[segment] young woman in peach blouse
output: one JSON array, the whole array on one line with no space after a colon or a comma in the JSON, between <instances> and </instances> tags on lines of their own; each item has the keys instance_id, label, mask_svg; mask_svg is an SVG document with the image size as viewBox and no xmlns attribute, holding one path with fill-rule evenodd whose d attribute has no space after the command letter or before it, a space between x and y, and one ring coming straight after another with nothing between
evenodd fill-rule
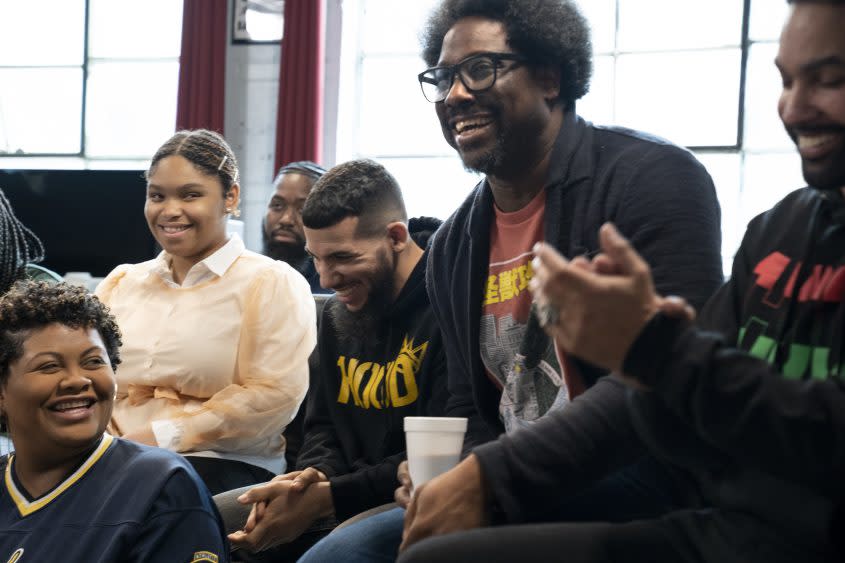
<instances>
[{"instance_id":1,"label":"young woman in peach blouse","mask_svg":"<svg viewBox=\"0 0 845 563\"><path fill-rule=\"evenodd\" d=\"M117 376L118 392L112 421L114 430L126 438L185 454L214 493L264 481L285 470L283 429L296 414L308 386L308 358L316 342L314 302L305 279L286 264L247 250L238 235L227 235L227 218L237 210L240 195L237 160L222 136L206 130L179 131L156 152L147 174L147 195L144 211L150 230L163 250L157 258L140 264L118 266L99 286L96 293L111 308L124 335L123 364Z\"/></svg>"}]
</instances>

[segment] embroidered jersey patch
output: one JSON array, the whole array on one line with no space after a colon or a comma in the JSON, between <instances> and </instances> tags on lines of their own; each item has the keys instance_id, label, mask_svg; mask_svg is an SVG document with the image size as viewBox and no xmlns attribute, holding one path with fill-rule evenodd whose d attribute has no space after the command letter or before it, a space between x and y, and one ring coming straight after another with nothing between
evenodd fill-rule
<instances>
[{"instance_id":1,"label":"embroidered jersey patch","mask_svg":"<svg viewBox=\"0 0 845 563\"><path fill-rule=\"evenodd\" d=\"M217 555L211 552L205 551L194 552L192 559L192 563L202 562L219 563L219 559Z\"/></svg>"}]
</instances>

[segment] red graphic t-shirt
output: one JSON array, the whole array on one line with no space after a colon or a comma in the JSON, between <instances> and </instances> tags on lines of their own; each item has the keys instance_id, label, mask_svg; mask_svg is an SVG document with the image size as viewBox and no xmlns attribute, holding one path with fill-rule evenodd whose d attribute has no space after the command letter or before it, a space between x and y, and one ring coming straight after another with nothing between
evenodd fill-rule
<instances>
[{"instance_id":1,"label":"red graphic t-shirt","mask_svg":"<svg viewBox=\"0 0 845 563\"><path fill-rule=\"evenodd\" d=\"M532 300L528 285L533 273L531 263L533 257L532 246L543 239L543 224L546 194L544 189L525 207L515 212L505 213L495 208L495 220L492 226L488 273L482 311L480 338L481 357L490 378L502 392L499 409L501 418L507 431L541 417L550 409L560 407L569 402L569 395L551 339L538 366L527 368L519 351L525 333Z\"/></svg>"}]
</instances>

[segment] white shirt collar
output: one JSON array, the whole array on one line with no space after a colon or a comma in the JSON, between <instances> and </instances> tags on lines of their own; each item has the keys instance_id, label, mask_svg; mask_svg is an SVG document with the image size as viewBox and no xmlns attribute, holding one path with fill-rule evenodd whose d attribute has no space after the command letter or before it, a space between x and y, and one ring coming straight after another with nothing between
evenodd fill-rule
<instances>
[{"instance_id":1,"label":"white shirt collar","mask_svg":"<svg viewBox=\"0 0 845 563\"><path fill-rule=\"evenodd\" d=\"M236 233L232 233L228 241L220 248L209 256L191 267L181 285L174 281L170 265L172 261L171 256L163 250L156 259L156 264L153 271L172 287L190 287L211 279L222 276L241 254L245 249L244 243Z\"/></svg>"}]
</instances>

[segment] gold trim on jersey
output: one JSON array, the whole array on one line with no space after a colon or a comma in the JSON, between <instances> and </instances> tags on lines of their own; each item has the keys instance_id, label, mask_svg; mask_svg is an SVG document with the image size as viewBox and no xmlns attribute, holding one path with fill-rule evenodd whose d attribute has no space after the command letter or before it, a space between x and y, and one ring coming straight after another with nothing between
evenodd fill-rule
<instances>
[{"instance_id":1,"label":"gold trim on jersey","mask_svg":"<svg viewBox=\"0 0 845 563\"><path fill-rule=\"evenodd\" d=\"M12 465L14 454L10 455L6 466L5 477L5 485L21 516L25 517L44 507L54 500L75 483L98 461L114 441L113 437L106 433L99 445L83 464L71 475L48 494L31 502L18 490L12 477Z\"/></svg>"}]
</instances>

